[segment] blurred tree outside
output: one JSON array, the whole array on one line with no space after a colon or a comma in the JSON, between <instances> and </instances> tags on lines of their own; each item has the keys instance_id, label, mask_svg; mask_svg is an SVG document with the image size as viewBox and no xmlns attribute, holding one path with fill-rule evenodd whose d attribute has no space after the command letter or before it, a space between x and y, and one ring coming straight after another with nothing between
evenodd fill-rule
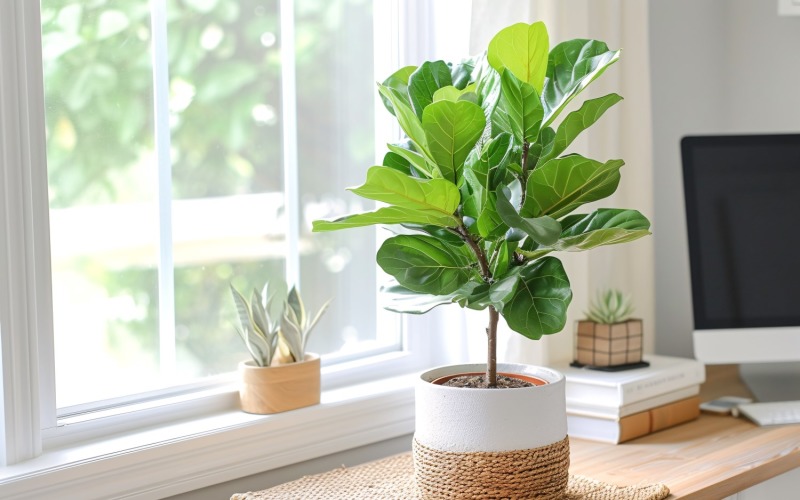
<instances>
[{"instance_id":1,"label":"blurred tree outside","mask_svg":"<svg viewBox=\"0 0 800 500\"><path fill-rule=\"evenodd\" d=\"M136 390L135 383L158 378L159 325L156 235L157 218L143 207L155 205L157 167L154 146L153 76L149 2L125 0L41 0L50 203L54 221L71 220L73 224L89 224L84 251L59 257L58 239L54 239L53 259L58 391L59 406L79 402L83 389L69 386L84 385L86 354L106 355L110 369L118 369L109 379L120 390ZM278 0L169 0L167 4L172 193L175 204L200 199L223 203L242 196L282 193L283 183L280 35ZM345 172L353 165L364 167L373 160L371 2L367 0L299 0L296 4L296 51L300 164L300 181L304 205L322 203L341 187L332 185L328 172ZM174 272L177 361L179 377L187 379L231 371L248 354L233 330L235 314L228 287L230 282L243 291L262 287L267 280L283 279L285 255L242 252L239 240L215 241L217 257L203 257L176 247ZM235 220L251 224L262 248L282 243L281 209L254 213L219 213L219 220L193 221L223 227ZM146 242L147 255L136 259L110 258L97 252L105 240L152 230L152 241ZM323 262L344 242L324 239L307 247L301 262L315 273L341 272ZM132 219L101 223L93 214L107 212L110 205L132 206ZM302 290L312 308L331 296L331 289ZM317 345L328 352L337 350L345 340L334 338ZM175 217L174 234L193 231ZM331 314L331 321L341 321L346 312ZM82 334L93 325L103 333ZM102 345L87 349L88 339Z\"/></svg>"}]
</instances>

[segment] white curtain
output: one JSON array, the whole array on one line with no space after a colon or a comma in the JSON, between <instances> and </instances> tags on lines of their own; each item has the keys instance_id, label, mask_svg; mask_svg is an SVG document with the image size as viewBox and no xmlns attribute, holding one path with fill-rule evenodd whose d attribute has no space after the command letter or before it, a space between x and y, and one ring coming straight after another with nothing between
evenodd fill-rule
<instances>
[{"instance_id":1,"label":"white curtain","mask_svg":"<svg viewBox=\"0 0 800 500\"><path fill-rule=\"evenodd\" d=\"M648 1L598 0L473 0L470 39L470 53L476 54L484 50L492 36L503 27L520 22L544 21L548 28L551 47L562 41L577 38L589 38L605 41L611 49L623 48L621 60L611 67L583 93L577 105L586 97L597 97L613 92L620 94L625 99L611 109L571 146L571 151L602 161L620 157L627 163L622 169L622 180L616 193L610 198L596 203L596 207L616 207L637 209L653 221L653 180L651 136L651 115L648 36ZM647 237L631 243L605 247L581 253L558 254L567 269L574 294L564 331L539 341L531 341L510 331L503 325L498 361L544 364L571 360L573 355L573 322L582 317L590 299L599 288L616 287L631 295L636 307L636 316L643 318L645 326L645 351L653 351L655 316L653 237ZM484 319L485 314L468 320L467 324Z\"/></svg>"}]
</instances>

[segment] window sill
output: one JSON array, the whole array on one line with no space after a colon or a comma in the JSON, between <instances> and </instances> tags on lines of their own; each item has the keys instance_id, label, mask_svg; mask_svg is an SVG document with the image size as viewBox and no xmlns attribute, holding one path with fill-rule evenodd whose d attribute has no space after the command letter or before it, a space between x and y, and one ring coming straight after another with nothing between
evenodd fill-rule
<instances>
[{"instance_id":1,"label":"window sill","mask_svg":"<svg viewBox=\"0 0 800 500\"><path fill-rule=\"evenodd\" d=\"M413 386L416 378L413 374L324 391L320 405L271 416L250 415L236 410L222 410L203 416L48 449L38 458L0 469L0 497L5 499L90 498L123 497L133 499L158 498L177 494L411 433L414 428Z\"/></svg>"}]
</instances>

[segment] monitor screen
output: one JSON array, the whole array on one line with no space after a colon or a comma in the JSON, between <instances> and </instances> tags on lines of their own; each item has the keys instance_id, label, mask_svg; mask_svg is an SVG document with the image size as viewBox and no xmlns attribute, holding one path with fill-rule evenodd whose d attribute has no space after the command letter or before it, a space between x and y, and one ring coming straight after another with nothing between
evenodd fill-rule
<instances>
[{"instance_id":1,"label":"monitor screen","mask_svg":"<svg viewBox=\"0 0 800 500\"><path fill-rule=\"evenodd\" d=\"M686 137L681 142L694 326L693 343L695 357L707 364L740 363L740 376L760 401L800 400L800 134L788 135L711 136Z\"/></svg>"},{"instance_id":2,"label":"monitor screen","mask_svg":"<svg viewBox=\"0 0 800 500\"><path fill-rule=\"evenodd\" d=\"M694 323L694 330L800 326L800 134L794 135L699 136L684 138L681 143Z\"/></svg>"}]
</instances>

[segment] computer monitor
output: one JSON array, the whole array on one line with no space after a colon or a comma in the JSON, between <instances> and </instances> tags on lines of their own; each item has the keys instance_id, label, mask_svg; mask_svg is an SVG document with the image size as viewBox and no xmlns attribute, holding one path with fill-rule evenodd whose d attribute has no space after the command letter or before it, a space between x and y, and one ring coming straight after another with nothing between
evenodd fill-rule
<instances>
[{"instance_id":1,"label":"computer monitor","mask_svg":"<svg viewBox=\"0 0 800 500\"><path fill-rule=\"evenodd\" d=\"M681 145L694 326L693 336L695 357L707 364L741 363L741 374L759 400L800 400L800 134L778 135L695 136L682 138Z\"/></svg>"}]
</instances>

